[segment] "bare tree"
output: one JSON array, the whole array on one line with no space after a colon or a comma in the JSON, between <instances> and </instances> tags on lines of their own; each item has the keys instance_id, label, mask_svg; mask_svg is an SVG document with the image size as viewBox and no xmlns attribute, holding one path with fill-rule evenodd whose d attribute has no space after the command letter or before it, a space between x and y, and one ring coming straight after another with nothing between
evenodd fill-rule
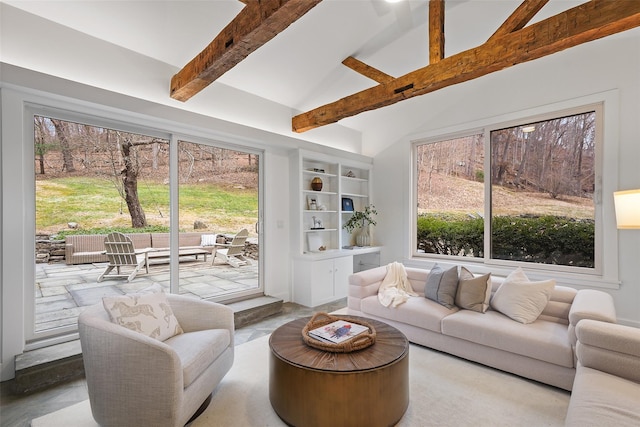
<instances>
[{"instance_id":1,"label":"bare tree","mask_svg":"<svg viewBox=\"0 0 640 427\"><path fill-rule=\"evenodd\" d=\"M133 228L142 228L147 226L147 222L145 214L140 202L138 194L138 184L139 164L135 155L134 144L130 135L126 135L120 142L120 148L123 156L124 168L121 172L125 199L131 218Z\"/></svg>"},{"instance_id":2,"label":"bare tree","mask_svg":"<svg viewBox=\"0 0 640 427\"><path fill-rule=\"evenodd\" d=\"M62 150L63 164L62 171L66 170L68 172L75 172L75 168L73 162L73 158L68 136L67 126L68 122L56 119L51 119L51 121L54 126L61 150Z\"/></svg>"},{"instance_id":3,"label":"bare tree","mask_svg":"<svg viewBox=\"0 0 640 427\"><path fill-rule=\"evenodd\" d=\"M37 157L40 173L41 175L45 175L45 154L56 145L50 142L51 136L47 128L47 124L45 122L45 118L39 116L35 116L34 121L34 125L35 153Z\"/></svg>"}]
</instances>

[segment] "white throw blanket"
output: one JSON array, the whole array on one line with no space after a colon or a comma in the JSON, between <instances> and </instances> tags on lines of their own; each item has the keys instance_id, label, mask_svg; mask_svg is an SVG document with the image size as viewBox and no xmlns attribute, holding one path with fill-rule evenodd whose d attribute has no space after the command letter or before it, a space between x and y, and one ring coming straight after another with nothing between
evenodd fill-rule
<instances>
[{"instance_id":1,"label":"white throw blanket","mask_svg":"<svg viewBox=\"0 0 640 427\"><path fill-rule=\"evenodd\" d=\"M410 296L418 296L413 290L411 284L408 279L403 264L398 262L394 262L387 265L387 272L378 291L378 297L379 301L383 306L388 307L390 306L395 307L407 301Z\"/></svg>"}]
</instances>

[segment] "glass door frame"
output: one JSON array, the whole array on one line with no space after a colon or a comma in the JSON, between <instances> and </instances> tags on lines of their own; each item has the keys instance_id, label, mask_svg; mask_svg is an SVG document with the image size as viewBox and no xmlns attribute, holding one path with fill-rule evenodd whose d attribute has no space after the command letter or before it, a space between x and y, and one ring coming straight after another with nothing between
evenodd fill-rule
<instances>
[{"instance_id":1,"label":"glass door frame","mask_svg":"<svg viewBox=\"0 0 640 427\"><path fill-rule=\"evenodd\" d=\"M178 173L178 140L186 141L244 152L257 156L259 168L258 209L258 287L249 291L239 292L220 300L212 299L217 302L237 300L251 296L264 294L264 254L263 218L265 170L264 163L264 150L225 142L207 137L198 137L188 133L170 131L171 126L165 129L145 123L146 119L140 119L140 124L129 122L120 117L114 119L108 118L106 113L98 110L82 113L58 107L52 107L34 103L24 103L24 141L22 150L25 159L35 159L34 128L34 116L41 116L132 133L136 133L169 140L170 240L170 291L177 294L179 290L179 264L178 260L179 214L178 194L179 190ZM35 197L35 161L30 161L24 170L25 191L30 191L25 198L25 227L24 232L25 244L24 293L25 297L24 312L24 328L25 350L40 348L78 338L77 327L72 325L39 332L35 332L35 317L36 313L35 300L35 227L36 202ZM100 117L103 112L106 117Z\"/></svg>"}]
</instances>

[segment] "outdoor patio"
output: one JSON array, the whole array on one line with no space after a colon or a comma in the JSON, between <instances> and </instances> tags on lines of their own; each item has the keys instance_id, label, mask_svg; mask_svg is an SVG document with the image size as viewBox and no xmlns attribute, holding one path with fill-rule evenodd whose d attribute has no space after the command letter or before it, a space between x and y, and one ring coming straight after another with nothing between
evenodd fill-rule
<instances>
[{"instance_id":1,"label":"outdoor patio","mask_svg":"<svg viewBox=\"0 0 640 427\"><path fill-rule=\"evenodd\" d=\"M168 290L169 286L169 264L150 264L148 275L143 268L131 282L127 282L125 278L106 278L98 284L97 280L108 263L80 264L76 265L56 264L36 264L36 292L35 327L36 332L76 324L77 317L84 307L99 303L104 296L112 296L131 293L155 283L159 283ZM209 257L207 262L196 260L179 263L180 294L203 299L222 297L240 291L258 288L258 261L236 268L229 265L216 262L212 267Z\"/></svg>"}]
</instances>

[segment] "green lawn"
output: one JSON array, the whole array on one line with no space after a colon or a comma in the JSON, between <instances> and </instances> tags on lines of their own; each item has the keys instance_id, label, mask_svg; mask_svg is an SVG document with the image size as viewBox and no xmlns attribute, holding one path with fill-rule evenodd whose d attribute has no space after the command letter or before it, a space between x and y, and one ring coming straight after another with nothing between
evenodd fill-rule
<instances>
[{"instance_id":1,"label":"green lawn","mask_svg":"<svg viewBox=\"0 0 640 427\"><path fill-rule=\"evenodd\" d=\"M105 179L84 177L70 177L36 181L36 231L44 233L57 233L68 229L68 222L75 222L79 224L79 229L84 232L126 228L131 226L131 219L125 202L111 181ZM205 222L209 231L234 233L245 227L252 231L258 216L258 192L254 189L229 189L211 184L181 184L179 192L179 222L181 231L193 230L194 220ZM139 181L138 186L139 197L149 225L155 227L169 227L169 186L161 183L145 181Z\"/></svg>"}]
</instances>

